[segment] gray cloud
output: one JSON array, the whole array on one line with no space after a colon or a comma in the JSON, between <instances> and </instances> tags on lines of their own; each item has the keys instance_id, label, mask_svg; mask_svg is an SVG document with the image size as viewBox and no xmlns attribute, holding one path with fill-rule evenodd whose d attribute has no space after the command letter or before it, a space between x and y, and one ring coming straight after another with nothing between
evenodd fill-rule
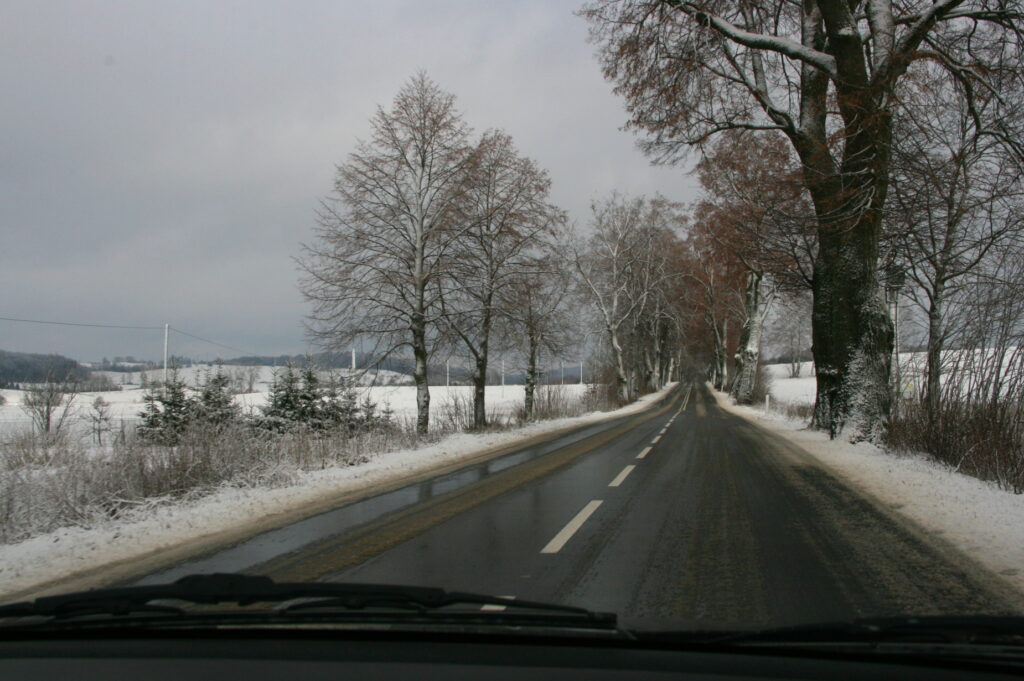
<instances>
[{"instance_id":1,"label":"gray cloud","mask_svg":"<svg viewBox=\"0 0 1024 681\"><path fill-rule=\"evenodd\" d=\"M387 105L409 76L421 68L455 96L474 129L505 128L523 151L551 172L554 200L584 223L590 200L615 188L630 193L660 192L682 201L693 197L693 180L678 169L651 167L620 128L626 115L600 75L583 21L572 14L578 3L545 1L492 3L467 0L460 2L7 2L0 10L0 241L1 316L149 325L167 322L196 334L259 353L300 352L307 348L300 325L304 311L292 258L311 235L316 201L330 189L335 167L368 131L368 120L377 105ZM156 358L161 341L149 333L25 326L0 321L0 348L69 354L82 359L128 354ZM177 337L173 351L209 357L232 353Z\"/></svg>"}]
</instances>

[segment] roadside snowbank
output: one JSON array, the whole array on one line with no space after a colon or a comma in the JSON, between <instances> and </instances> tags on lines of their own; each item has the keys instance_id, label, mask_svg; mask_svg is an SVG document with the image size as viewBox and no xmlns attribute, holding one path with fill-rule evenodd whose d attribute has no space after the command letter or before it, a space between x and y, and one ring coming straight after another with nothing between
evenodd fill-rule
<instances>
[{"instance_id":1,"label":"roadside snowbank","mask_svg":"<svg viewBox=\"0 0 1024 681\"><path fill-rule=\"evenodd\" d=\"M735 405L727 395L715 392L718 403L722 408L779 434L809 453L834 474L866 492L926 530L943 538L1001 577L1017 589L1024 593L1024 495L1015 495L992 484L958 473L944 465L919 455L900 455L867 443L852 444L841 440L829 440L825 433L809 430L804 421L795 421L755 408Z\"/></svg>"},{"instance_id":2,"label":"roadside snowbank","mask_svg":"<svg viewBox=\"0 0 1024 681\"><path fill-rule=\"evenodd\" d=\"M453 435L426 447L379 454L361 464L302 473L298 484L279 488L249 488L227 487L201 498L138 509L133 516L94 527L65 528L15 544L0 546L0 599L10 600L12 595L74 575L94 571L112 564L177 549L205 538L213 538L234 532L254 534L303 508L333 498L420 475L492 449L572 427L593 423L642 411L674 387L672 383L659 392L644 397L630 405L611 412L593 412L582 416L541 422L506 432Z\"/></svg>"}]
</instances>

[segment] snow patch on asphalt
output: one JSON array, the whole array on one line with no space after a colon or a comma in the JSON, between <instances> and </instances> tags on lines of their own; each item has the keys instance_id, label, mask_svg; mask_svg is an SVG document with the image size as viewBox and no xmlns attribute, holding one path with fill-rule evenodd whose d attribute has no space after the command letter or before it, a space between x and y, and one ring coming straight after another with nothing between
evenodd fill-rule
<instances>
[{"instance_id":1,"label":"snow patch on asphalt","mask_svg":"<svg viewBox=\"0 0 1024 681\"><path fill-rule=\"evenodd\" d=\"M495 447L508 445L542 434L619 417L644 410L674 387L674 383L623 408L610 412L593 412L582 416L539 422L511 431L475 434L455 434L426 447L376 454L366 463L299 473L299 483L279 488L243 488L226 486L212 494L139 508L133 514L93 527L68 527L15 544L0 545L0 598L78 573L165 550L205 537L240 528L253 527L271 522L274 517L329 497L399 480L450 464Z\"/></svg>"},{"instance_id":2,"label":"snow patch on asphalt","mask_svg":"<svg viewBox=\"0 0 1024 681\"><path fill-rule=\"evenodd\" d=\"M726 394L715 392L718 403L723 409L743 417L784 437L810 454L837 476L864 490L895 511L956 546L1020 591L1024 593L1024 497L1001 489L994 484L955 472L952 468L921 455L895 453L868 443L853 444L840 440L829 440L825 433L808 429L806 422L788 419L776 413L765 414L763 409L735 405Z\"/></svg>"}]
</instances>

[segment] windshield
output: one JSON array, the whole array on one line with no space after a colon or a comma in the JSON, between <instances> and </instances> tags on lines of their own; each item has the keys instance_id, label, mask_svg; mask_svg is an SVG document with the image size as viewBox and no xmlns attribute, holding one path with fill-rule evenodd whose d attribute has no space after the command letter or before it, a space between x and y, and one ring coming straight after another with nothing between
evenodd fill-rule
<instances>
[{"instance_id":1,"label":"windshield","mask_svg":"<svg viewBox=\"0 0 1024 681\"><path fill-rule=\"evenodd\" d=\"M1024 611L1024 76L1020 16L997 3L847 2L836 16L824 2L407 2L6 2L0 10L0 225L0 604L89 589L164 584L195 574L246 573L285 583L356 583L434 588L480 595L457 606L497 617L522 600L616 614L619 627L637 630L742 630L909 615L1014 615ZM576 610L536 608L530 622L578 619Z\"/></svg>"}]
</instances>

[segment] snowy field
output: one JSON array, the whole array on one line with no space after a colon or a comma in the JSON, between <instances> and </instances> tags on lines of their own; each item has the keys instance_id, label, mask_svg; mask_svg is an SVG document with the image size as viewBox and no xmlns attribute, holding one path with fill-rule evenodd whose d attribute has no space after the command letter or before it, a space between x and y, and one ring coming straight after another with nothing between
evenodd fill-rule
<instances>
[{"instance_id":1,"label":"snowy field","mask_svg":"<svg viewBox=\"0 0 1024 681\"><path fill-rule=\"evenodd\" d=\"M69 416L68 425L76 435L88 435L91 404L99 396L109 404L114 431L119 430L122 423L129 429L138 423L146 391L140 387L141 378L138 373L96 372L108 375L123 390L83 393L75 397ZM360 399L367 397L381 410L388 407L393 411L395 419L402 423L414 421L416 413L416 388L410 385L398 385L410 380L407 375L385 371L358 374ZM437 425L455 416L453 412L466 409L472 400L472 386L431 386L431 424ZM524 404L524 386L487 386L486 402L489 418L506 419ZM0 390L7 402L0 406L0 438L31 428L31 420L21 405L24 392L16 390ZM234 399L246 413L256 413L266 402L275 369L271 367L255 367L258 373L254 385L254 392L236 395ZM197 365L179 370L180 377L190 386L200 385L204 372L215 368L205 365ZM576 399L586 391L586 385L571 384L562 386L541 386L544 391L556 391L568 399ZM230 375L234 372L244 373L247 367L224 366L224 371ZM162 370L146 371L149 380L162 378ZM342 370L339 375L345 376L350 373Z\"/></svg>"},{"instance_id":2,"label":"snowy field","mask_svg":"<svg viewBox=\"0 0 1024 681\"><path fill-rule=\"evenodd\" d=\"M1024 593L1024 495L1016 495L1000 489L994 484L961 474L922 455L897 454L868 443L853 444L840 440L830 441L824 432L808 430L804 421L790 420L774 412L765 413L763 408L737 406L723 393L715 393L721 406L783 436L807 451L834 474L874 497L884 506L909 519L935 536L952 544L981 563L1020 591ZM813 377L795 379L777 378L771 392L780 399L814 401ZM788 376L787 367L776 365L779 371Z\"/></svg>"},{"instance_id":3,"label":"snowy field","mask_svg":"<svg viewBox=\"0 0 1024 681\"><path fill-rule=\"evenodd\" d=\"M816 381L813 375L813 362L801 362L800 367L799 378L790 378L790 364L772 364L764 366L773 379L770 391L773 400L791 404L803 404L814 405L816 390ZM909 396L920 394L926 378L927 355L923 352L905 352L899 354L898 367L903 394ZM947 351L943 356L943 362L952 364L966 360L979 361L985 359L991 361L992 353L984 351ZM1013 377L1020 370L1022 358L1018 347L1009 347L1006 352L1001 369ZM941 378L943 383L950 377L946 368ZM967 353L973 353L973 357L969 357Z\"/></svg>"},{"instance_id":4,"label":"snowy field","mask_svg":"<svg viewBox=\"0 0 1024 681\"><path fill-rule=\"evenodd\" d=\"M799 376L794 378L790 377L791 370L789 364L769 364L764 367L772 378L770 392L773 400L794 405L799 404L814 405L816 393L816 380L813 374L813 362L801 362ZM925 353L899 353L899 365L905 391L909 394L916 389L924 374Z\"/></svg>"},{"instance_id":5,"label":"snowy field","mask_svg":"<svg viewBox=\"0 0 1024 681\"><path fill-rule=\"evenodd\" d=\"M790 364L776 364L766 365L765 368L771 377L770 392L773 400L785 402L791 404L814 404L816 392L816 380L812 373L812 362L802 362L800 366L800 376L796 378L790 378Z\"/></svg>"},{"instance_id":6,"label":"snowy field","mask_svg":"<svg viewBox=\"0 0 1024 681\"><path fill-rule=\"evenodd\" d=\"M137 565L136 561L157 560L185 547L207 547L238 541L290 519L298 520L312 508L348 493L358 494L464 460L490 449L587 423L593 423L644 410L676 385L671 383L660 392L645 396L635 403L611 412L594 412L582 416L539 422L504 432L452 435L423 448L378 454L361 464L302 472L296 484L275 488L225 487L205 497L139 509L133 515L90 527L67 527L14 544L0 545L0 599L8 600L21 592L59 579L62 583L48 587L48 593L94 587L110 581L126 565ZM507 387L503 396L499 386L496 395L511 403L523 390ZM70 575L76 577L73 583L64 582Z\"/></svg>"}]
</instances>

